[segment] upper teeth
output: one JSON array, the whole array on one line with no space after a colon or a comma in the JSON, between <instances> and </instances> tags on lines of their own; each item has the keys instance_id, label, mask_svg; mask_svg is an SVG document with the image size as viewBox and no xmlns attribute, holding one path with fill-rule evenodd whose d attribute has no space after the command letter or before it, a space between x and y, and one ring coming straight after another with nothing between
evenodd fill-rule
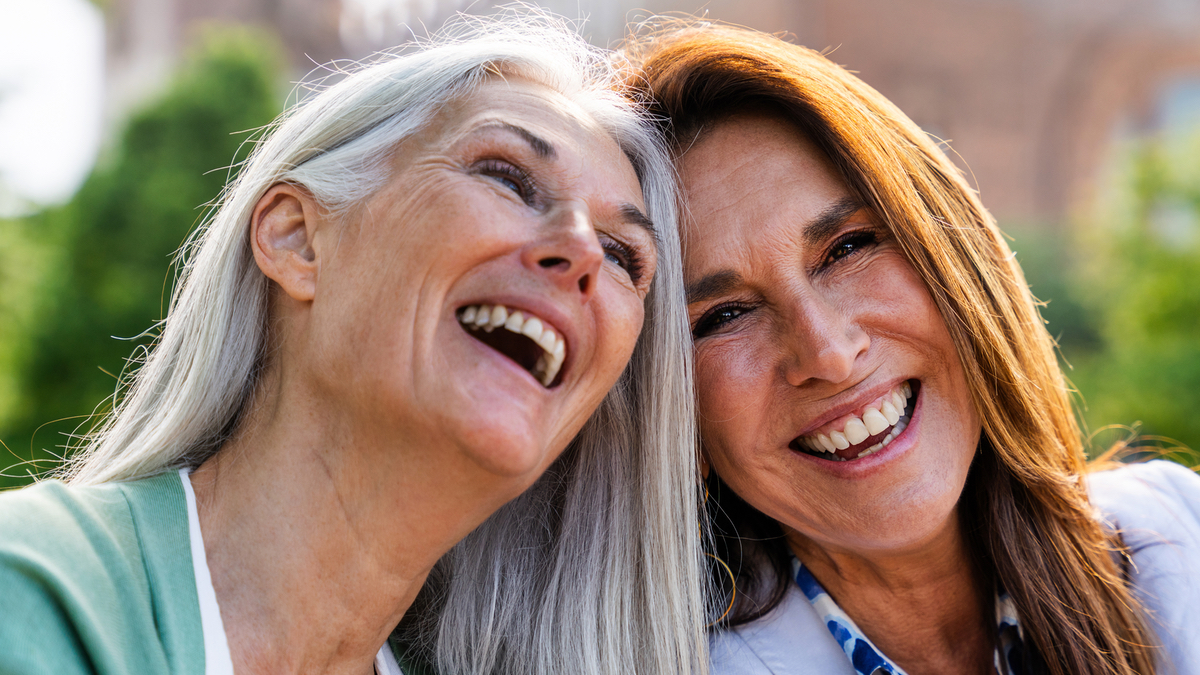
<instances>
[{"instance_id":1,"label":"upper teeth","mask_svg":"<svg viewBox=\"0 0 1200 675\"><path fill-rule=\"evenodd\" d=\"M861 416L853 416L844 423L842 430L801 437L797 439L800 444L813 451L831 453L834 460L845 461L845 459L836 455L835 450L843 450L863 442L868 438L879 434L892 427L891 431L879 442L860 452L856 457L864 457L886 446L906 428L907 420L901 420L906 411L908 400L913 396L910 384L906 381L897 386L880 401L865 410Z\"/></svg>"},{"instance_id":2,"label":"upper teeth","mask_svg":"<svg viewBox=\"0 0 1200 675\"><path fill-rule=\"evenodd\" d=\"M547 387L559 372L565 358L565 341L554 330L537 317L519 310L512 310L502 305L487 305L467 306L459 315L459 322L470 329L482 329L488 333L501 326L509 331L527 336L543 350L533 370L533 374Z\"/></svg>"}]
</instances>

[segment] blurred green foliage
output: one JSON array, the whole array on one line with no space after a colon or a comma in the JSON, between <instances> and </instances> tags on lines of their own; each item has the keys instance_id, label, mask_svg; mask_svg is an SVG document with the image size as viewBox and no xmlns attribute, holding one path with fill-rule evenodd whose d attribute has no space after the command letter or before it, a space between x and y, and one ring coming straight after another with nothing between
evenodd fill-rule
<instances>
[{"instance_id":1,"label":"blurred green foliage","mask_svg":"<svg viewBox=\"0 0 1200 675\"><path fill-rule=\"evenodd\" d=\"M0 487L28 483L30 474L53 466L73 432L87 430L92 412L103 412L130 355L153 340L153 326L162 317L171 293L171 257L207 212L206 204L216 199L236 163L247 156L250 132L270 122L281 110L282 61L278 44L271 36L239 27L210 27L198 34L196 43L161 96L131 117L116 143L69 203L16 221L0 222L0 367L0 439L8 446L0 466L13 465L0 475Z\"/></svg>"},{"instance_id":2,"label":"blurred green foliage","mask_svg":"<svg viewBox=\"0 0 1200 675\"><path fill-rule=\"evenodd\" d=\"M1200 366L1200 130L1187 137L1176 134L1130 141L1116 151L1108 176L1101 180L1094 205L1067 230L1011 228L1018 254L1036 296L1049 301L1043 313L1069 367L1068 376L1081 394L1081 419L1093 433L1115 424L1127 428L1098 436L1092 447L1098 452L1135 430L1150 442L1168 448L1178 444L1200 450ZM1176 452L1174 458L1195 465L1196 452Z\"/></svg>"}]
</instances>

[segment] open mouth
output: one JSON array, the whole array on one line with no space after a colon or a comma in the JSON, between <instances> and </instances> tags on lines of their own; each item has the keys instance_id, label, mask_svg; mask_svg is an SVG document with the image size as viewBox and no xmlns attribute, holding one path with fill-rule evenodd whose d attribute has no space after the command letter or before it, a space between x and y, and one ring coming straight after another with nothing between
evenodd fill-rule
<instances>
[{"instance_id":1,"label":"open mouth","mask_svg":"<svg viewBox=\"0 0 1200 675\"><path fill-rule=\"evenodd\" d=\"M513 361L532 374L543 386L550 388L557 384L556 380L565 359L565 341L556 331L539 318L521 310L514 310L502 305L484 305L466 306L458 311L458 321L469 334Z\"/></svg>"},{"instance_id":2,"label":"open mouth","mask_svg":"<svg viewBox=\"0 0 1200 675\"><path fill-rule=\"evenodd\" d=\"M830 461L848 461L868 456L884 448L903 432L910 420L920 388L920 382L914 379L903 382L879 400L873 403L860 413L838 422L838 428L823 429L821 433L799 436L789 444L790 449Z\"/></svg>"}]
</instances>

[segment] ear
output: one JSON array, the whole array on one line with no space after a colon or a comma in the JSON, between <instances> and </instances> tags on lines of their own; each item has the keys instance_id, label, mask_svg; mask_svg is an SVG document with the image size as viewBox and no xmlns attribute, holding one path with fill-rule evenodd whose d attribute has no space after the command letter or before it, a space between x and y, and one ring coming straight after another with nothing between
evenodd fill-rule
<instances>
[{"instance_id":1,"label":"ear","mask_svg":"<svg viewBox=\"0 0 1200 675\"><path fill-rule=\"evenodd\" d=\"M702 479L707 480L709 477L711 469L710 464L706 455L702 449L699 456L699 469L702 476Z\"/></svg>"},{"instance_id":2,"label":"ear","mask_svg":"<svg viewBox=\"0 0 1200 675\"><path fill-rule=\"evenodd\" d=\"M258 201L251 217L251 246L256 263L264 274L278 284L285 294L298 301L307 302L314 298L320 262L314 244L317 228L321 221L320 209L309 193L302 188L289 184L278 184L269 189Z\"/></svg>"}]
</instances>

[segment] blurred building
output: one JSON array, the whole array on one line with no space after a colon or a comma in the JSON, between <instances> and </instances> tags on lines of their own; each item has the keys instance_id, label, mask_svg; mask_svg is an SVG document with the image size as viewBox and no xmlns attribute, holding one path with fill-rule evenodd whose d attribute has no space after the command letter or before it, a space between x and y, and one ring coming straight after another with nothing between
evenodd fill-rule
<instances>
[{"instance_id":1,"label":"blurred building","mask_svg":"<svg viewBox=\"0 0 1200 675\"><path fill-rule=\"evenodd\" d=\"M684 4L677 0L543 0L542 4L567 16L588 15L585 32L594 44L614 45L623 37L626 23L653 12L706 11L708 17L772 32L787 32L799 43L822 50L894 101L928 132L948 141L978 185L985 203L1002 219L1057 222L1085 192L1113 139L1195 119L1200 111L1200 3L1193 0L754 0L714 0ZM249 22L279 32L297 76L335 58L357 58L406 39L410 34L402 25L435 27L466 3L461 0L109 0L109 86L112 111L124 109L160 82L195 23L212 20ZM486 0L472 4L469 11L486 14L497 3Z\"/></svg>"}]
</instances>

